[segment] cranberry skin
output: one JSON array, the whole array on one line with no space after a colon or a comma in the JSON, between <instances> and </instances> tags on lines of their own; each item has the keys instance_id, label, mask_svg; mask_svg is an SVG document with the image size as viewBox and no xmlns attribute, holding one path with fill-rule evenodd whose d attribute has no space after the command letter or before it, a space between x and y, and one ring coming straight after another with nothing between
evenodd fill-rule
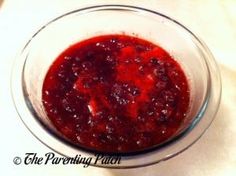
<instances>
[{"instance_id":1,"label":"cranberry skin","mask_svg":"<svg viewBox=\"0 0 236 176\"><path fill-rule=\"evenodd\" d=\"M59 55L49 69L45 78L42 91L42 97L44 108L48 116L52 123L63 136L68 140L83 147L92 149L103 152L132 152L147 149L162 143L174 136L184 120L189 106L189 87L185 74L177 62L164 50L160 47L142 39L125 35L105 35L92 38L72 45Z\"/></svg>"}]
</instances>

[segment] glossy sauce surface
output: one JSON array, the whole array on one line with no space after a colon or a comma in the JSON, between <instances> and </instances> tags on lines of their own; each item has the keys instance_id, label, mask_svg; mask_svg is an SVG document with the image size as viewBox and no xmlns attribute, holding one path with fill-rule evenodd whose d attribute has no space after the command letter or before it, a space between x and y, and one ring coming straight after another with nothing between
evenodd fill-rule
<instances>
[{"instance_id":1,"label":"glossy sauce surface","mask_svg":"<svg viewBox=\"0 0 236 176\"><path fill-rule=\"evenodd\" d=\"M52 123L63 136L70 141L83 147L93 149L104 152L132 152L141 150L155 146L164 142L172 137L180 127L185 118L189 105L189 86L185 75L179 64L162 48L152 43L142 39L125 35L105 35L91 38L72 45L59 55L49 69L46 76L43 84L42 97L45 110Z\"/></svg>"}]
</instances>

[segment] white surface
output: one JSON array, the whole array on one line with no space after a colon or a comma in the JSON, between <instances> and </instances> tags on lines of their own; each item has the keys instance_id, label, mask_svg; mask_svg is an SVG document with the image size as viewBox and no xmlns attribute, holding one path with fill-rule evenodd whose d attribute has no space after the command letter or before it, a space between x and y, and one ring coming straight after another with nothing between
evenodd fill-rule
<instances>
[{"instance_id":1,"label":"white surface","mask_svg":"<svg viewBox=\"0 0 236 176\"><path fill-rule=\"evenodd\" d=\"M104 1L69 0L71 1L59 0L40 0L36 1L28 0L5 0L0 8L0 78L1 82L0 91L0 97L1 125L0 123L1 147L0 160L1 172L5 175L57 175L93 175L116 176L125 174L132 175L140 174L138 175L193 176L236 176L236 90L236 8L236 0L174 0L141 0L137 1L131 0L124 1L118 0ZM42 25L49 20L66 11L82 7L88 5L99 4L106 3L122 3L131 4L153 9L175 18L184 24L205 41L214 55L220 66L222 76L223 92L221 106L217 116L213 123L207 132L196 144L186 151L175 158L159 164L143 168L124 170L113 170L90 167L86 169L81 166L69 165L23 166L25 165L14 165L12 161L15 156L23 156L27 152L36 152L40 155L43 155L51 150L38 141L25 127L18 116L15 110L11 99L10 90L10 72L16 52L20 50L30 36Z\"/></svg>"}]
</instances>

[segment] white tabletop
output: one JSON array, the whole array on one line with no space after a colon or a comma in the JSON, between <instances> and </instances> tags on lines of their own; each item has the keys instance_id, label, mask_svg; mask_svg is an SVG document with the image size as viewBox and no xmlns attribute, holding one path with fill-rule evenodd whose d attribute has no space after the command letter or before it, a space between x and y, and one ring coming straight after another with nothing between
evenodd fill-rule
<instances>
[{"instance_id":1,"label":"white tabletop","mask_svg":"<svg viewBox=\"0 0 236 176\"><path fill-rule=\"evenodd\" d=\"M1 172L5 175L50 175L91 175L116 176L125 174L134 175L186 176L236 176L236 171L236 83L236 0L195 0L191 1L187 0L129 0L125 1L117 0L72 0L68 1L62 0L40 0L36 1L28 0L4 0L2 4L0 0L0 78L1 82L0 91L0 102L1 120L0 127L1 143L0 160ZM93 167L85 168L79 165L42 165L38 166L14 165L12 160L16 156L22 157L27 152L35 152L42 156L51 150L38 141L25 127L16 112L14 108L10 93L10 73L15 55L22 47L30 36L42 25L49 20L66 11L90 5L106 3L114 3L118 4L123 3L140 6L156 10L174 18L183 23L206 42L220 66L222 76L223 92L221 105L218 113L214 121L209 129L201 139L189 149L178 156L162 163L146 167L133 169L123 170L102 169Z\"/></svg>"}]
</instances>

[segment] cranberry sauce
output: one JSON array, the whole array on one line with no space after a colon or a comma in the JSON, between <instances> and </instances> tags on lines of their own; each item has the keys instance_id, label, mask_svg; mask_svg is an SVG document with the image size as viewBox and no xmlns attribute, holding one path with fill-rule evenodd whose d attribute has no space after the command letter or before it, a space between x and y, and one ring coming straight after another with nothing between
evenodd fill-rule
<instances>
[{"instance_id":1,"label":"cranberry sauce","mask_svg":"<svg viewBox=\"0 0 236 176\"><path fill-rule=\"evenodd\" d=\"M185 118L189 105L189 87L185 74L177 62L164 50L160 47L154 44L142 39L125 35L106 35L92 38L75 44L66 49L54 62L49 69L44 81L42 92L42 98L44 107L47 114L52 123L63 136L70 141L81 146L103 152L117 152L117 153L138 151L152 147L162 143L171 138L180 127Z\"/></svg>"}]
</instances>

